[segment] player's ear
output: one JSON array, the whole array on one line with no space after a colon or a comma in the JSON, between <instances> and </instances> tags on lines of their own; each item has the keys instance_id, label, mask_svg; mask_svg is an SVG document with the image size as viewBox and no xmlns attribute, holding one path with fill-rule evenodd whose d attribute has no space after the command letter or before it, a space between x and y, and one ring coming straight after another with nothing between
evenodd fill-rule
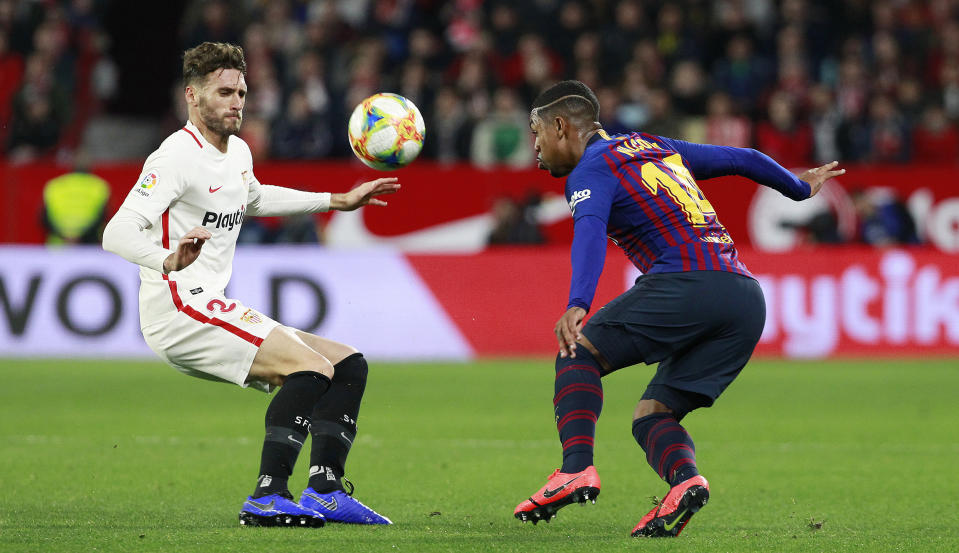
<instances>
[{"instance_id":1,"label":"player's ear","mask_svg":"<svg viewBox=\"0 0 959 553\"><path fill-rule=\"evenodd\" d=\"M556 116L553 120L553 127L556 132L558 136L562 137L567 133L568 127L568 121L562 117Z\"/></svg>"},{"instance_id":2,"label":"player's ear","mask_svg":"<svg viewBox=\"0 0 959 553\"><path fill-rule=\"evenodd\" d=\"M187 85L184 90L184 94L185 100L188 105L195 106L197 105L198 101L199 92L195 85Z\"/></svg>"}]
</instances>

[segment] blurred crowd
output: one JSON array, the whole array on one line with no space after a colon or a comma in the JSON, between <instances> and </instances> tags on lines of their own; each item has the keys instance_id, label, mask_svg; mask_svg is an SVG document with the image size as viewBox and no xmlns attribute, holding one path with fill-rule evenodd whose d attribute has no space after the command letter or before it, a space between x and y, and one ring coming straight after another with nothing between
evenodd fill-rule
<instances>
[{"instance_id":1,"label":"blurred crowd","mask_svg":"<svg viewBox=\"0 0 959 553\"><path fill-rule=\"evenodd\" d=\"M84 127L91 118L102 112L106 101L116 93L117 68L109 54L110 39L102 30L96 0L75 0L64 2L48 2L17 0L0 0L0 145L0 155L15 161L28 161L49 156L60 151L72 152L80 143Z\"/></svg>"},{"instance_id":2,"label":"blurred crowd","mask_svg":"<svg viewBox=\"0 0 959 553\"><path fill-rule=\"evenodd\" d=\"M393 91L411 98L429 123L424 156L445 162L469 161L478 165L524 167L532 164L527 125L528 105L541 88L559 79L576 78L595 89L602 105L601 123L610 131L639 130L695 141L759 148L788 166L798 167L826 161L955 163L959 157L959 0L529 0L520 2L496 0L194 0L175 4L183 11L174 47L181 50L207 40L241 43L247 55L249 90L243 133L259 158L314 159L350 156L345 130L350 111L361 99L377 91ZM24 160L81 146L83 127L90 119L109 112L110 100L120 93L110 38L100 24L111 2L94 0L0 0L0 142L7 157ZM154 115L171 129L185 120L180 83L169 83L170 103Z\"/></svg>"}]
</instances>

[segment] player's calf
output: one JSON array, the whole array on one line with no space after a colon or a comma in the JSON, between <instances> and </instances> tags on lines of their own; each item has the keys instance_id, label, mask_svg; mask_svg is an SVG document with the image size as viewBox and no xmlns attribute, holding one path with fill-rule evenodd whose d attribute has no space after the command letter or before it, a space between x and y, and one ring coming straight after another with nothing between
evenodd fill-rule
<instances>
[{"instance_id":1,"label":"player's calf","mask_svg":"<svg viewBox=\"0 0 959 553\"><path fill-rule=\"evenodd\" d=\"M557 468L549 477L547 483L528 499L520 503L514 511L514 516L524 522L531 521L535 524L541 520L549 522L560 508L575 502L584 504L590 500L594 503L600 492L600 480L595 467L591 465L584 470L576 473L563 473Z\"/></svg>"}]
</instances>

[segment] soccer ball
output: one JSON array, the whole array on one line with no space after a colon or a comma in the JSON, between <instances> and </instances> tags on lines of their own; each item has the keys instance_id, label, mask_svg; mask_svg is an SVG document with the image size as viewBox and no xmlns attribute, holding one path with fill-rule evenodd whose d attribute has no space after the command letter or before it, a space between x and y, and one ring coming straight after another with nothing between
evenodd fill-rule
<instances>
[{"instance_id":1,"label":"soccer ball","mask_svg":"<svg viewBox=\"0 0 959 553\"><path fill-rule=\"evenodd\" d=\"M362 101L354 110L349 120L348 131L351 147L356 156L369 167L380 170L392 170L402 168L414 160L422 149L425 133L425 127L422 116L417 108L408 98L392 93L378 93Z\"/></svg>"}]
</instances>

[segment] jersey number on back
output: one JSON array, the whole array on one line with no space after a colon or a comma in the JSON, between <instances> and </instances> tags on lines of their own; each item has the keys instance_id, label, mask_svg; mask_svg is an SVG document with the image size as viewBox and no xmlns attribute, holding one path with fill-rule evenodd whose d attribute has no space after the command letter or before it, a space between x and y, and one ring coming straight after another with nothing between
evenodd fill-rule
<instances>
[{"instance_id":1,"label":"jersey number on back","mask_svg":"<svg viewBox=\"0 0 959 553\"><path fill-rule=\"evenodd\" d=\"M701 192L688 170L683 163L679 154L674 154L663 159L663 163L669 168L670 172L665 171L653 162L644 163L641 168L642 182L653 195L657 195L661 185L667 194L674 202L680 206L687 220L694 226L703 226L707 224L707 216L716 214L710 203Z\"/></svg>"}]
</instances>

